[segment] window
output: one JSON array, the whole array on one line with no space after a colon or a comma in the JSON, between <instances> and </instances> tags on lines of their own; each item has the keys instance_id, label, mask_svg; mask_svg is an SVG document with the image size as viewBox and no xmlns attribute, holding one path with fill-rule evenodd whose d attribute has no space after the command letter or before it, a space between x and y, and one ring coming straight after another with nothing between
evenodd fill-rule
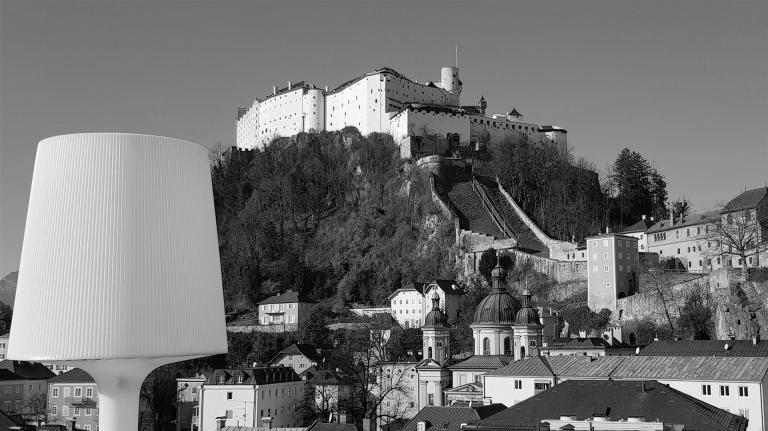
<instances>
[{"instance_id":1,"label":"window","mask_svg":"<svg viewBox=\"0 0 768 431\"><path fill-rule=\"evenodd\" d=\"M609 265L604 265L604 272L609 272Z\"/></svg>"},{"instance_id":2,"label":"window","mask_svg":"<svg viewBox=\"0 0 768 431\"><path fill-rule=\"evenodd\" d=\"M86 397L93 397L93 387L87 387L86 390ZM197 388L193 388L193 393L197 392L194 390Z\"/></svg>"},{"instance_id":3,"label":"window","mask_svg":"<svg viewBox=\"0 0 768 431\"><path fill-rule=\"evenodd\" d=\"M226 394L226 398L227 400L231 400L232 399L233 393L231 392L227 392Z\"/></svg>"},{"instance_id":4,"label":"window","mask_svg":"<svg viewBox=\"0 0 768 431\"><path fill-rule=\"evenodd\" d=\"M225 376L223 375L219 375L217 378L217 383L219 384L223 384L225 381Z\"/></svg>"},{"instance_id":5,"label":"window","mask_svg":"<svg viewBox=\"0 0 768 431\"><path fill-rule=\"evenodd\" d=\"M522 389L522 380L515 380L514 383L515 389L518 390Z\"/></svg>"},{"instance_id":6,"label":"window","mask_svg":"<svg viewBox=\"0 0 768 431\"><path fill-rule=\"evenodd\" d=\"M487 337L483 339L483 354L486 355L490 355L490 341Z\"/></svg>"},{"instance_id":7,"label":"window","mask_svg":"<svg viewBox=\"0 0 768 431\"><path fill-rule=\"evenodd\" d=\"M604 253L604 259L607 259L605 260L609 259L609 255L606 251L606 253Z\"/></svg>"},{"instance_id":8,"label":"window","mask_svg":"<svg viewBox=\"0 0 768 431\"><path fill-rule=\"evenodd\" d=\"M84 430L87 431L91 431L91 425L84 425Z\"/></svg>"},{"instance_id":9,"label":"window","mask_svg":"<svg viewBox=\"0 0 768 431\"><path fill-rule=\"evenodd\" d=\"M433 406L434 404L434 394L428 394L428 404L429 406Z\"/></svg>"},{"instance_id":10,"label":"window","mask_svg":"<svg viewBox=\"0 0 768 431\"><path fill-rule=\"evenodd\" d=\"M53 405L52 407L51 405L51 415L55 416L58 415L58 407L57 405Z\"/></svg>"},{"instance_id":11,"label":"window","mask_svg":"<svg viewBox=\"0 0 768 431\"><path fill-rule=\"evenodd\" d=\"M725 397L731 396L729 394L729 386L725 385L721 385L720 388L720 396Z\"/></svg>"},{"instance_id":12,"label":"window","mask_svg":"<svg viewBox=\"0 0 768 431\"><path fill-rule=\"evenodd\" d=\"M610 288L611 286L611 282L606 282L605 286L606 288Z\"/></svg>"},{"instance_id":13,"label":"window","mask_svg":"<svg viewBox=\"0 0 768 431\"><path fill-rule=\"evenodd\" d=\"M747 419L749 419L749 410L747 409L739 409L739 415Z\"/></svg>"},{"instance_id":14,"label":"window","mask_svg":"<svg viewBox=\"0 0 768 431\"><path fill-rule=\"evenodd\" d=\"M711 385L702 385L702 395L707 396L711 396Z\"/></svg>"},{"instance_id":15,"label":"window","mask_svg":"<svg viewBox=\"0 0 768 431\"><path fill-rule=\"evenodd\" d=\"M91 416L91 408L85 408L85 416Z\"/></svg>"},{"instance_id":16,"label":"window","mask_svg":"<svg viewBox=\"0 0 768 431\"><path fill-rule=\"evenodd\" d=\"M232 419L233 417L233 411L231 410L227 410L226 409L225 414L226 419Z\"/></svg>"},{"instance_id":17,"label":"window","mask_svg":"<svg viewBox=\"0 0 768 431\"><path fill-rule=\"evenodd\" d=\"M749 396L748 387L744 386L739 386L739 397L747 397Z\"/></svg>"},{"instance_id":18,"label":"window","mask_svg":"<svg viewBox=\"0 0 768 431\"><path fill-rule=\"evenodd\" d=\"M73 409L73 416L79 416L80 414L80 407L76 406Z\"/></svg>"},{"instance_id":19,"label":"window","mask_svg":"<svg viewBox=\"0 0 768 431\"><path fill-rule=\"evenodd\" d=\"M81 387L77 387L75 388L74 389L74 396L77 397L82 397L82 389Z\"/></svg>"},{"instance_id":20,"label":"window","mask_svg":"<svg viewBox=\"0 0 768 431\"><path fill-rule=\"evenodd\" d=\"M57 387L53 387L51 392L51 396L57 398L55 397L59 397L59 388Z\"/></svg>"}]
</instances>

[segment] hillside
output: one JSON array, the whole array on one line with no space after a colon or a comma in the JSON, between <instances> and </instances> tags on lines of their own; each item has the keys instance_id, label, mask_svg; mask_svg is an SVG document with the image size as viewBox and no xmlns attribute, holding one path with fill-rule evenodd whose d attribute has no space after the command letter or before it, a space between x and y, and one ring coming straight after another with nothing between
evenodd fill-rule
<instances>
[{"instance_id":1,"label":"hillside","mask_svg":"<svg viewBox=\"0 0 768 431\"><path fill-rule=\"evenodd\" d=\"M381 304L390 293L405 284L437 278L455 277L454 262L453 227L441 216L431 200L428 172L400 160L397 147L387 135L360 136L354 129L339 133L325 133L299 136L294 140L277 140L262 150L235 153L237 157L219 156L213 165L212 170L225 298L228 310L247 309L266 296L291 288L330 305L341 306L348 302Z\"/></svg>"}]
</instances>

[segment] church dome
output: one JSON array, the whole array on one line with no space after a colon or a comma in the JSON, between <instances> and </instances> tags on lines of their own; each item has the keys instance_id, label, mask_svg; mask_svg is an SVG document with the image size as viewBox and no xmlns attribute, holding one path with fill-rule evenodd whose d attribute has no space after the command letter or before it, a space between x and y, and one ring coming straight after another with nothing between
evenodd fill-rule
<instances>
[{"instance_id":1,"label":"church dome","mask_svg":"<svg viewBox=\"0 0 768 431\"><path fill-rule=\"evenodd\" d=\"M493 291L480 302L475 311L473 324L504 324L511 325L515 323L515 316L521 308L520 303L510 294L506 291L506 272L498 263L492 272L492 277Z\"/></svg>"},{"instance_id":2,"label":"church dome","mask_svg":"<svg viewBox=\"0 0 768 431\"><path fill-rule=\"evenodd\" d=\"M439 308L439 296L435 292L432 297L433 307L431 311L425 316L425 322L423 327L448 327L448 320L446 315Z\"/></svg>"},{"instance_id":3,"label":"church dome","mask_svg":"<svg viewBox=\"0 0 768 431\"><path fill-rule=\"evenodd\" d=\"M532 307L530 298L532 297L530 293L527 288L523 293L523 304L521 309L517 313L515 319L515 325L541 325L537 310Z\"/></svg>"}]
</instances>

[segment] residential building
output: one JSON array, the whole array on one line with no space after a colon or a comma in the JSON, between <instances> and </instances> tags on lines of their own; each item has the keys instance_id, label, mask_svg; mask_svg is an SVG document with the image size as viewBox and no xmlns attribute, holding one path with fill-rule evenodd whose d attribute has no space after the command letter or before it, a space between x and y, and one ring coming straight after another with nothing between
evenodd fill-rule
<instances>
[{"instance_id":1,"label":"residential building","mask_svg":"<svg viewBox=\"0 0 768 431\"><path fill-rule=\"evenodd\" d=\"M5 369L0 369L0 410L10 415L22 414L23 398L24 383L21 377L10 371Z\"/></svg>"},{"instance_id":2,"label":"residential building","mask_svg":"<svg viewBox=\"0 0 768 431\"><path fill-rule=\"evenodd\" d=\"M376 364L376 371L377 385L373 395L378 398L383 397L379 410L381 415L378 420L379 429L388 426L391 418L411 419L419 410L418 405L418 388L419 380L416 368L422 357L409 351L410 354L394 361L383 361Z\"/></svg>"},{"instance_id":3,"label":"residential building","mask_svg":"<svg viewBox=\"0 0 768 431\"><path fill-rule=\"evenodd\" d=\"M314 372L312 377L307 380L307 390L312 397L311 408L322 417L326 417L331 414L347 410L352 402L353 394L353 388L348 377L339 371L335 370L322 369Z\"/></svg>"},{"instance_id":4,"label":"residential building","mask_svg":"<svg viewBox=\"0 0 768 431\"><path fill-rule=\"evenodd\" d=\"M304 397L304 383L290 367L262 367L243 369L216 369L201 387L200 396L200 431L214 431L226 426L259 426L265 418L269 418L275 427L297 426L300 419L296 413L297 408Z\"/></svg>"},{"instance_id":5,"label":"residential building","mask_svg":"<svg viewBox=\"0 0 768 431\"><path fill-rule=\"evenodd\" d=\"M432 294L437 294L439 298L439 306L448 319L449 323L455 322L461 315L462 311L459 306L461 296L465 294L464 289L453 280L436 279L426 284L424 288L423 295L424 298L432 298ZM422 301L423 305L423 315L426 315L430 310L430 304L426 301Z\"/></svg>"},{"instance_id":6,"label":"residential building","mask_svg":"<svg viewBox=\"0 0 768 431\"><path fill-rule=\"evenodd\" d=\"M8 344L10 332L5 332L4 334L0 335L0 360L5 360L8 348Z\"/></svg>"},{"instance_id":7,"label":"residential building","mask_svg":"<svg viewBox=\"0 0 768 431\"><path fill-rule=\"evenodd\" d=\"M559 338L546 343L541 349L541 355L546 356L573 355L571 356L589 356L593 357L604 356L613 356L632 355L636 354L637 347L625 344L615 339L607 340L602 337L582 337L572 338Z\"/></svg>"},{"instance_id":8,"label":"residential building","mask_svg":"<svg viewBox=\"0 0 768 431\"><path fill-rule=\"evenodd\" d=\"M199 429L199 397L202 385L206 382L206 378L203 374L193 377L177 378L177 408L176 431L191 431Z\"/></svg>"},{"instance_id":9,"label":"residential building","mask_svg":"<svg viewBox=\"0 0 768 431\"><path fill-rule=\"evenodd\" d=\"M739 415L737 411L728 412L662 383L651 380L629 381L581 380L568 380L550 389L537 394L479 422L462 427L464 431L486 431L505 429L519 429L520 425L533 427L527 429L548 430L660 431L673 430L741 431L749 429L763 429L751 426L754 421Z\"/></svg>"},{"instance_id":10,"label":"residential building","mask_svg":"<svg viewBox=\"0 0 768 431\"><path fill-rule=\"evenodd\" d=\"M768 187L762 187L745 191L728 202L720 212L720 219L721 227L718 231L722 244L724 257L730 261L730 266L737 267L743 267L742 262L749 268L768 267ZM740 254L740 249L745 253L744 258Z\"/></svg>"},{"instance_id":11,"label":"residential building","mask_svg":"<svg viewBox=\"0 0 768 431\"><path fill-rule=\"evenodd\" d=\"M614 356L596 357L556 356L550 357L541 356L511 363L482 377L486 402L498 402L511 406L515 405L565 381L573 380L627 381L655 380L702 402L749 419L748 431L767 429L768 413L764 394L768 391L768 358L760 357L649 356Z\"/></svg>"},{"instance_id":12,"label":"residential building","mask_svg":"<svg viewBox=\"0 0 768 431\"><path fill-rule=\"evenodd\" d=\"M660 262L664 268L690 272L701 272L720 268L725 264L720 255L720 248L717 242L712 239L712 225L719 217L719 211L713 211L704 213L692 214L678 218L673 217L657 222L646 231L646 238L648 242L648 251L657 254Z\"/></svg>"},{"instance_id":13,"label":"residential building","mask_svg":"<svg viewBox=\"0 0 768 431\"><path fill-rule=\"evenodd\" d=\"M424 307L424 293L425 283L414 282L410 286L402 287L396 290L388 297L391 313L394 319L404 328L417 328L422 326L425 314Z\"/></svg>"},{"instance_id":14,"label":"residential building","mask_svg":"<svg viewBox=\"0 0 768 431\"><path fill-rule=\"evenodd\" d=\"M482 375L495 370L513 361L514 357L511 355L473 355L466 359L448 366L448 368L451 372L451 380L452 386L443 390L446 401L446 405L482 405L483 401Z\"/></svg>"},{"instance_id":15,"label":"residential building","mask_svg":"<svg viewBox=\"0 0 768 431\"><path fill-rule=\"evenodd\" d=\"M638 253L647 253L649 250L649 244L646 232L654 223L654 217L649 218L643 214L641 220L630 226L620 233L620 234L637 238L637 249Z\"/></svg>"},{"instance_id":16,"label":"residential building","mask_svg":"<svg viewBox=\"0 0 768 431\"><path fill-rule=\"evenodd\" d=\"M459 431L463 424L475 423L503 411L506 407L500 404L490 404L492 405L466 407L446 406L429 406L422 409L399 430L401 431Z\"/></svg>"},{"instance_id":17,"label":"residential building","mask_svg":"<svg viewBox=\"0 0 768 431\"><path fill-rule=\"evenodd\" d=\"M593 310L598 311L604 308L611 310L616 310L617 299L636 293L638 288L639 261L637 247L637 238L619 234L608 233L587 238L588 305Z\"/></svg>"},{"instance_id":18,"label":"residential building","mask_svg":"<svg viewBox=\"0 0 768 431\"><path fill-rule=\"evenodd\" d=\"M288 330L296 330L299 324L308 318L316 301L313 300L292 290L287 290L286 292L277 294L259 302L258 304L259 320L259 325L282 325Z\"/></svg>"},{"instance_id":19,"label":"residential building","mask_svg":"<svg viewBox=\"0 0 768 431\"><path fill-rule=\"evenodd\" d=\"M84 371L78 368L71 370L48 379L48 424L70 426L74 419L78 428L88 431L98 431L98 390L94 379Z\"/></svg>"},{"instance_id":20,"label":"residential building","mask_svg":"<svg viewBox=\"0 0 768 431\"><path fill-rule=\"evenodd\" d=\"M22 384L22 408L21 413L24 418L31 423L37 424L38 420L45 421L45 401L47 400L48 380L56 375L42 364L29 362L5 360L0 363L0 369L4 369L14 373Z\"/></svg>"},{"instance_id":21,"label":"residential building","mask_svg":"<svg viewBox=\"0 0 768 431\"><path fill-rule=\"evenodd\" d=\"M278 366L291 367L301 378L308 369L317 366L323 362L323 358L319 349L312 345L308 344L295 343L290 346L280 351L269 363L270 366Z\"/></svg>"}]
</instances>

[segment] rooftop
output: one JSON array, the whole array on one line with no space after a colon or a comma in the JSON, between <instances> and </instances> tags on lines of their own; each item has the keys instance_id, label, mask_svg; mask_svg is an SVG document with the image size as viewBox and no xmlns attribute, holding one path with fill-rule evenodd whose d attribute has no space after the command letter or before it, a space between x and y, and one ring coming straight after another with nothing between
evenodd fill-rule
<instances>
[{"instance_id":1,"label":"rooftop","mask_svg":"<svg viewBox=\"0 0 768 431\"><path fill-rule=\"evenodd\" d=\"M218 369L211 373L206 382L207 385L232 385L236 384L251 385L259 385L297 381L302 381L293 369L288 367L256 367L258 368L234 369Z\"/></svg>"},{"instance_id":2,"label":"rooftop","mask_svg":"<svg viewBox=\"0 0 768 431\"><path fill-rule=\"evenodd\" d=\"M518 425L535 425L546 419L554 419L562 415L571 415L581 420L599 415L610 417L611 420L624 420L633 417L657 418L667 424L683 424L686 430L729 431L744 431L748 423L747 419L727 412L655 381L634 382L626 381L582 380L567 380L546 391L542 392L480 422L479 430L485 425L494 427Z\"/></svg>"},{"instance_id":3,"label":"rooftop","mask_svg":"<svg viewBox=\"0 0 768 431\"><path fill-rule=\"evenodd\" d=\"M640 351L640 356L696 356L719 357L768 357L768 340L760 340L755 343L750 340L682 340L680 341L654 341Z\"/></svg>"},{"instance_id":4,"label":"rooftop","mask_svg":"<svg viewBox=\"0 0 768 431\"><path fill-rule=\"evenodd\" d=\"M725 205L724 212L736 211L739 210L753 208L760 202L768 196L768 187L761 187L756 189L746 191L740 194Z\"/></svg>"},{"instance_id":5,"label":"rooftop","mask_svg":"<svg viewBox=\"0 0 768 431\"><path fill-rule=\"evenodd\" d=\"M768 358L758 357L725 357L659 356L609 356L593 358L589 357L564 355L558 356L529 358L524 360L513 362L490 373L488 375L530 376L549 377L553 375L560 377L603 378L645 380L735 381L762 381L768 371ZM548 371L532 362L543 361L549 366Z\"/></svg>"},{"instance_id":6,"label":"rooftop","mask_svg":"<svg viewBox=\"0 0 768 431\"><path fill-rule=\"evenodd\" d=\"M494 370L504 366L514 361L514 355L473 355L463 361L454 364L448 367L450 370L459 369L485 369Z\"/></svg>"},{"instance_id":7,"label":"rooftop","mask_svg":"<svg viewBox=\"0 0 768 431\"><path fill-rule=\"evenodd\" d=\"M649 219L642 219L627 228L623 231L619 233L624 234L641 232L645 232L652 224Z\"/></svg>"},{"instance_id":8,"label":"rooftop","mask_svg":"<svg viewBox=\"0 0 768 431\"><path fill-rule=\"evenodd\" d=\"M491 405L476 407L467 407L429 406L424 408L402 427L400 431L416 431L419 422L426 422L425 431L459 431L462 424L476 422L502 411L506 408L503 404L489 404Z\"/></svg>"},{"instance_id":9,"label":"rooftop","mask_svg":"<svg viewBox=\"0 0 768 431\"><path fill-rule=\"evenodd\" d=\"M258 305L268 304L289 303L295 303L299 302L306 303L313 303L317 302L310 298L303 295L298 292L290 290L285 291L287 292L277 294L259 302Z\"/></svg>"},{"instance_id":10,"label":"rooftop","mask_svg":"<svg viewBox=\"0 0 768 431\"><path fill-rule=\"evenodd\" d=\"M49 383L68 383L72 382L83 383L95 383L94 379L86 372L78 368L75 368L71 370L53 377L48 380Z\"/></svg>"},{"instance_id":11,"label":"rooftop","mask_svg":"<svg viewBox=\"0 0 768 431\"><path fill-rule=\"evenodd\" d=\"M310 360L316 362L322 362L322 356L317 350L315 346L308 344L299 343L295 343L280 351L270 362L274 362L276 359L282 355L302 355L306 357Z\"/></svg>"},{"instance_id":12,"label":"rooftop","mask_svg":"<svg viewBox=\"0 0 768 431\"><path fill-rule=\"evenodd\" d=\"M6 369L25 379L36 380L48 380L56 375L43 364L30 362L20 361L5 360L0 363L0 369Z\"/></svg>"},{"instance_id":13,"label":"rooftop","mask_svg":"<svg viewBox=\"0 0 768 431\"><path fill-rule=\"evenodd\" d=\"M683 217L682 220L675 220L674 224L671 224L669 219L661 220L650 227L646 233L649 234L678 228L703 224L712 219L719 219L719 211L712 211L712 212L693 214Z\"/></svg>"}]
</instances>

